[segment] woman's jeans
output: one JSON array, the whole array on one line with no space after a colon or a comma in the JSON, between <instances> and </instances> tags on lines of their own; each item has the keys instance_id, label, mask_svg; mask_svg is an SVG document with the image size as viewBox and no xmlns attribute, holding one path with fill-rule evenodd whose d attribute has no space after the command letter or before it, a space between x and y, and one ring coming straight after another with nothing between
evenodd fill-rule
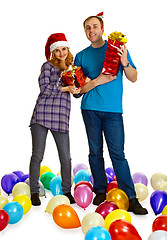
<instances>
[{"instance_id":1,"label":"woman's jeans","mask_svg":"<svg viewBox=\"0 0 167 240\"><path fill-rule=\"evenodd\" d=\"M31 126L32 144L32 154L30 164L30 185L31 193L39 193L39 183L40 165L43 159L46 143L46 139L48 131L48 129L38 124L34 124ZM69 139L69 135L70 134L61 132L51 131L52 134L56 144L59 156L61 168L62 188L63 193L66 193L71 191L71 161L70 152Z\"/></svg>"},{"instance_id":2,"label":"woman's jeans","mask_svg":"<svg viewBox=\"0 0 167 240\"><path fill-rule=\"evenodd\" d=\"M130 200L131 199L136 197L134 186L130 172L129 166L124 154L124 130L122 114L120 113L105 112L89 110L82 110L82 114L86 129L89 145L89 162L92 173L94 180L94 189L95 193L102 193L106 192L107 183L105 169L103 154L103 133L105 138L107 145L109 153L116 176L119 188L123 190L128 196Z\"/></svg>"}]
</instances>

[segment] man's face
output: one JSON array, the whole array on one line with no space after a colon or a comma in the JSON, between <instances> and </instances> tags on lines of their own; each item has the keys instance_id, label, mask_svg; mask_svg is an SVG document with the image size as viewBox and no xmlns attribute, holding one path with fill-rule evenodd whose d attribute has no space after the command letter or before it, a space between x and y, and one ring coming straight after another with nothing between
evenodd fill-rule
<instances>
[{"instance_id":1,"label":"man's face","mask_svg":"<svg viewBox=\"0 0 167 240\"><path fill-rule=\"evenodd\" d=\"M88 20L85 23L85 32L88 39L89 40L93 43L98 43L96 42L101 41L104 30L103 29L101 26L101 25L100 21L96 18L92 18Z\"/></svg>"}]
</instances>

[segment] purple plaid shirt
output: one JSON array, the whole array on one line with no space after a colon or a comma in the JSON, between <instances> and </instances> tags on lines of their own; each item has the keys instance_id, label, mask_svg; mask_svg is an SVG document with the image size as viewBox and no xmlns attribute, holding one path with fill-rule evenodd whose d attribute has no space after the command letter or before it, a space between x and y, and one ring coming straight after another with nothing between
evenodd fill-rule
<instances>
[{"instance_id":1,"label":"purple plaid shirt","mask_svg":"<svg viewBox=\"0 0 167 240\"><path fill-rule=\"evenodd\" d=\"M49 62L45 62L42 66L41 69L41 73L38 80L39 81L40 93L37 100L33 113L31 120L30 125L37 123L45 127L54 131L67 132L69 131L69 118L70 114L71 102L70 93L68 92L61 92L61 89L64 85L60 76L60 70L51 65Z\"/></svg>"}]
</instances>

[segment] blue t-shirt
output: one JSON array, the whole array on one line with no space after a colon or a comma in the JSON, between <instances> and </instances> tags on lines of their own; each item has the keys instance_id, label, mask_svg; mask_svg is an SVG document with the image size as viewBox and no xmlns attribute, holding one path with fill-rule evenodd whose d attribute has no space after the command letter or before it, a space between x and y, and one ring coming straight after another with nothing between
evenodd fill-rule
<instances>
[{"instance_id":1,"label":"blue t-shirt","mask_svg":"<svg viewBox=\"0 0 167 240\"><path fill-rule=\"evenodd\" d=\"M83 95L82 101L81 104L81 109L101 111L110 112L115 112L122 113L123 111L122 106L123 84L123 68L121 64L120 65L118 75L116 79L110 82L96 87ZM104 45L101 47L97 48L93 48L91 45L80 52L76 55L74 63L77 66L81 67L85 76L88 77L93 80L99 76L102 70L104 62L106 50L107 48L107 40ZM129 52L127 50L127 57L129 62L132 67L136 68L131 59Z\"/></svg>"}]
</instances>

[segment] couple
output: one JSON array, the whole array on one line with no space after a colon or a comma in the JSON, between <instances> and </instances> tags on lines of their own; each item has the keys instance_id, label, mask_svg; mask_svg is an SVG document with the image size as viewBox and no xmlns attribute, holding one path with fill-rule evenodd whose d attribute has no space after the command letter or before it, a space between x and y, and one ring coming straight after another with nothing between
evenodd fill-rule
<instances>
[{"instance_id":1,"label":"couple","mask_svg":"<svg viewBox=\"0 0 167 240\"><path fill-rule=\"evenodd\" d=\"M49 37L45 47L45 53L47 60L42 66L39 78L40 94L39 94L30 124L32 137L32 155L30 163L30 178L31 200L33 205L40 205L38 178L39 180L40 164L43 158L48 130L50 130L55 140L58 151L61 166L62 188L63 194L69 198L71 203L75 202L71 192L71 161L69 145L69 126L70 104L70 93L77 97L83 94L81 106L82 114L85 125L89 146L89 162L94 181L94 191L96 195L93 201L93 205L98 205L106 200L106 191L107 183L104 164L103 153L103 133L105 138L110 156L116 176L119 188L123 190L129 197L129 207L128 211L142 215L147 214L147 210L141 206L137 199L128 163L124 155L124 130L122 114L122 98L123 86L122 77L124 72L127 79L134 83L137 79L137 71L125 46L121 48L118 54L120 57L121 63L118 76L105 75L101 74L108 42L104 41L102 37L104 30L104 26L102 18L97 16L90 16L83 23L86 36L91 43L91 45L77 54L74 61L75 65L81 67L88 81L81 89L77 89L72 86L64 86L61 77L61 71L65 69L73 63L73 57L69 50L69 45L64 34L62 33L53 34Z\"/></svg>"}]
</instances>

